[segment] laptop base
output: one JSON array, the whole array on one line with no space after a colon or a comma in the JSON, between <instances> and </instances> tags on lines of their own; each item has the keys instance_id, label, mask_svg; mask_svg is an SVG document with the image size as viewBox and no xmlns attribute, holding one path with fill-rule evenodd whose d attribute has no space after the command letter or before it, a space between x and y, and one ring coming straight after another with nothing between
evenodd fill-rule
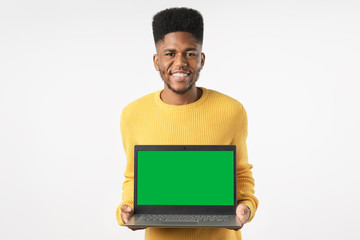
<instances>
[{"instance_id":1,"label":"laptop base","mask_svg":"<svg viewBox=\"0 0 360 240\"><path fill-rule=\"evenodd\" d=\"M224 215L229 219L226 221L195 221L191 220L189 221L179 220L157 221L152 221L154 220L149 221L145 220L148 216L145 214L136 214L130 218L126 225L127 227L134 228L158 227L165 228L223 228L240 229L241 224L236 215Z\"/></svg>"}]
</instances>

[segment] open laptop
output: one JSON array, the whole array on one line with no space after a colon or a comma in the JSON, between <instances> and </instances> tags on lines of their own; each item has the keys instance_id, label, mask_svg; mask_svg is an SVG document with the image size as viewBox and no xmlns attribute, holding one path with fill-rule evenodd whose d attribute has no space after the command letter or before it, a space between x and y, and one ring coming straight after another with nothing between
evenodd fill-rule
<instances>
[{"instance_id":1,"label":"open laptop","mask_svg":"<svg viewBox=\"0 0 360 240\"><path fill-rule=\"evenodd\" d=\"M129 219L126 226L131 227L184 227L188 228L197 227L232 228L236 229L240 228L240 223L236 216L236 145L136 145L134 159L134 216Z\"/></svg>"}]
</instances>

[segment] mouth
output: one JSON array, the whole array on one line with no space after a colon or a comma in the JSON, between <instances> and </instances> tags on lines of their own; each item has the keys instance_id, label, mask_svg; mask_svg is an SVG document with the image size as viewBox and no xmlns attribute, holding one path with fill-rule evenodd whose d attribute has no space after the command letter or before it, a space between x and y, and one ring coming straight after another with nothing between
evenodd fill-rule
<instances>
[{"instance_id":1,"label":"mouth","mask_svg":"<svg viewBox=\"0 0 360 240\"><path fill-rule=\"evenodd\" d=\"M186 79L190 74L190 72L182 71L175 71L177 72L172 72L171 71L170 76L173 78L177 81L182 81L186 80Z\"/></svg>"}]
</instances>

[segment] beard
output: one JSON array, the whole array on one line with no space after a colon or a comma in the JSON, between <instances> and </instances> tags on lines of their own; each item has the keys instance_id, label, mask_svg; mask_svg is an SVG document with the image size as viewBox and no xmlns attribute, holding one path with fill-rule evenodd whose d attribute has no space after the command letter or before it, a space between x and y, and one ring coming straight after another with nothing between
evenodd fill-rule
<instances>
[{"instance_id":1,"label":"beard","mask_svg":"<svg viewBox=\"0 0 360 240\"><path fill-rule=\"evenodd\" d=\"M177 90L173 88L172 87L169 81L165 81L165 80L162 75L161 72L161 69L159 69L160 71L159 71L161 79L162 79L169 89L173 92L177 94L183 95L184 94L192 88L195 83L199 79L200 75L200 70L197 71L197 79L195 80L191 80L186 88L187 89L181 90Z\"/></svg>"}]
</instances>

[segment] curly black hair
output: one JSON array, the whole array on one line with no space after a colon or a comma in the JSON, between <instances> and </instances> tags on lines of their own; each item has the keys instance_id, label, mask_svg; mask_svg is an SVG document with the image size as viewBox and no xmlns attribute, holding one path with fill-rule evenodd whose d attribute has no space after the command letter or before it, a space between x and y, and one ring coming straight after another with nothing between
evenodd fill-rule
<instances>
[{"instance_id":1,"label":"curly black hair","mask_svg":"<svg viewBox=\"0 0 360 240\"><path fill-rule=\"evenodd\" d=\"M176 32L180 31L187 32L191 33L195 39L201 43L203 42L203 31L204 27L203 18L201 14L196 10L189 8L181 7L183 8L169 8L161 11L154 15L152 25L153 33L155 44L163 40L165 35L172 32Z\"/></svg>"}]
</instances>

